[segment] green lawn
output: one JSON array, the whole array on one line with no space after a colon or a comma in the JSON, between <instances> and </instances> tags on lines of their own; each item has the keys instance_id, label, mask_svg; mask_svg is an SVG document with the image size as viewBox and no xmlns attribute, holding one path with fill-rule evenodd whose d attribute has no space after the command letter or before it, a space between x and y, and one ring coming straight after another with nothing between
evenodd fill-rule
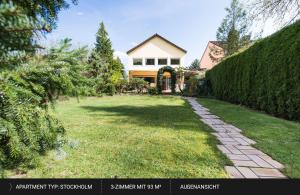
<instances>
[{"instance_id":1,"label":"green lawn","mask_svg":"<svg viewBox=\"0 0 300 195\"><path fill-rule=\"evenodd\" d=\"M286 168L284 171L290 178L300 178L300 123L285 120L273 117L269 115L240 106L212 99L205 99L201 98L199 101L202 105L210 109L211 112L221 117L225 121L234 125L244 130L243 133L257 142L255 146L271 156L278 161L284 164Z\"/></svg>"},{"instance_id":2,"label":"green lawn","mask_svg":"<svg viewBox=\"0 0 300 195\"><path fill-rule=\"evenodd\" d=\"M26 177L33 178L109 178L117 177L122 178L221 178L228 177L223 168L228 161L216 148L217 142L214 137L210 135L210 129L202 123L186 102L179 97L169 96L112 96L114 97L90 98L81 99L78 103L76 99L59 102L56 106L56 114L64 124L67 130L67 138L74 143L79 143L76 149L67 144L63 147L67 154L65 158L57 159L57 151L52 151L41 158L41 162L38 167L27 172Z\"/></svg>"}]
</instances>

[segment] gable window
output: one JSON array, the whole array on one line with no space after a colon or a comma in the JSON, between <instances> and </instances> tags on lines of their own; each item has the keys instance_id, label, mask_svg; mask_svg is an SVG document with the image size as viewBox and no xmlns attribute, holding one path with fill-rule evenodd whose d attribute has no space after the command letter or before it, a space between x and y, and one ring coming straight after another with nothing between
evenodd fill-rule
<instances>
[{"instance_id":1,"label":"gable window","mask_svg":"<svg viewBox=\"0 0 300 195\"><path fill-rule=\"evenodd\" d=\"M133 61L133 65L142 65L143 63L143 62L142 58L134 58Z\"/></svg>"},{"instance_id":2,"label":"gable window","mask_svg":"<svg viewBox=\"0 0 300 195\"><path fill-rule=\"evenodd\" d=\"M167 58L159 58L158 61L158 65L167 65Z\"/></svg>"},{"instance_id":3,"label":"gable window","mask_svg":"<svg viewBox=\"0 0 300 195\"><path fill-rule=\"evenodd\" d=\"M180 59L178 58L172 58L171 61L171 65L180 65Z\"/></svg>"},{"instance_id":4,"label":"gable window","mask_svg":"<svg viewBox=\"0 0 300 195\"><path fill-rule=\"evenodd\" d=\"M146 59L146 65L155 65L155 59L153 58L150 58Z\"/></svg>"}]
</instances>

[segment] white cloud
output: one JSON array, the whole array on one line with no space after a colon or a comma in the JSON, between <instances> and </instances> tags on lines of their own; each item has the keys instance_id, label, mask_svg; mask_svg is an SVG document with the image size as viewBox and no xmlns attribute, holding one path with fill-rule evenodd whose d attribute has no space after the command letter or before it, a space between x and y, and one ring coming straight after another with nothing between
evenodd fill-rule
<instances>
[{"instance_id":1,"label":"white cloud","mask_svg":"<svg viewBox=\"0 0 300 195\"><path fill-rule=\"evenodd\" d=\"M79 16L81 16L85 14L82 12L79 12L75 13Z\"/></svg>"}]
</instances>

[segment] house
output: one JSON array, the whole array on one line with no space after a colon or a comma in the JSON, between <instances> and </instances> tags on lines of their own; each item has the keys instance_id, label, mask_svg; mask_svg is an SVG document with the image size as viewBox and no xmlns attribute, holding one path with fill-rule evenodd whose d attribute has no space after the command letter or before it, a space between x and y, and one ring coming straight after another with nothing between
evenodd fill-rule
<instances>
[{"instance_id":1,"label":"house","mask_svg":"<svg viewBox=\"0 0 300 195\"><path fill-rule=\"evenodd\" d=\"M157 75L159 70L164 67L168 66L174 69L184 65L184 59L187 51L166 39L161 36L157 34L155 34L144 41L128 51L127 53L129 58L128 70L129 72L129 79L134 78L142 78L150 83L150 86L157 87ZM162 82L162 90L167 91L171 91L171 76L170 72L164 72ZM178 88L178 86L175 87Z\"/></svg>"},{"instance_id":2,"label":"house","mask_svg":"<svg viewBox=\"0 0 300 195\"><path fill-rule=\"evenodd\" d=\"M200 60L200 68L202 71L206 71L211 69L220 62L225 55L224 44L224 42L218 41L209 41L205 50Z\"/></svg>"}]
</instances>

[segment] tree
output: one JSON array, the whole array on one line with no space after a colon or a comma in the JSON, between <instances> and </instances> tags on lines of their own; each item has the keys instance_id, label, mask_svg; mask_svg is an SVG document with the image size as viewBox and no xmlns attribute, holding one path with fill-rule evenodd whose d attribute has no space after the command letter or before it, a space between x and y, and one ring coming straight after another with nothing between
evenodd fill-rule
<instances>
[{"instance_id":1,"label":"tree","mask_svg":"<svg viewBox=\"0 0 300 195\"><path fill-rule=\"evenodd\" d=\"M94 80L94 86L96 93L100 93L109 92L109 88L111 88L112 70L112 65L108 63L102 58L101 59L101 54L96 51L96 49L93 49L89 57L88 64L89 64L88 73L89 71L88 76Z\"/></svg>"},{"instance_id":2,"label":"tree","mask_svg":"<svg viewBox=\"0 0 300 195\"><path fill-rule=\"evenodd\" d=\"M114 50L112 48L112 44L109 38L108 34L106 30L103 22L101 22L100 25L100 27L97 33L96 34L95 53L96 52L100 55L100 59L101 58L108 63L112 62L113 58L113 54Z\"/></svg>"},{"instance_id":3,"label":"tree","mask_svg":"<svg viewBox=\"0 0 300 195\"><path fill-rule=\"evenodd\" d=\"M83 86L85 79L82 74L82 70L86 61L87 49L84 47L71 50L71 39L65 39L56 47L49 49L45 55L35 55L17 68L12 70L3 70L0 74L0 139L1 143L0 148L0 167L7 168L14 168L21 165L24 168L36 166L36 157L50 149L61 147L63 136L65 129L56 117L49 112L50 105L57 99L59 95L70 95L75 96L80 94L82 90L86 90L86 86Z\"/></svg>"},{"instance_id":4,"label":"tree","mask_svg":"<svg viewBox=\"0 0 300 195\"><path fill-rule=\"evenodd\" d=\"M120 73L120 77L126 78L127 76L126 74L124 65L121 61L119 57L115 58L117 59L114 59L113 68L111 68L115 71L113 72L117 72Z\"/></svg>"},{"instance_id":5,"label":"tree","mask_svg":"<svg viewBox=\"0 0 300 195\"><path fill-rule=\"evenodd\" d=\"M239 33L235 28L234 26L229 30L227 39L226 43L227 45L226 49L226 53L229 55L233 55L232 54L239 50L240 46L241 46L239 42L240 41L239 38Z\"/></svg>"},{"instance_id":6,"label":"tree","mask_svg":"<svg viewBox=\"0 0 300 195\"><path fill-rule=\"evenodd\" d=\"M115 59L113 57L113 51L112 44L109 38L108 34L106 30L103 22L101 22L99 29L96 34L96 40L95 47L91 53L89 58L89 62L91 69L91 74L95 79L96 92L101 92L108 93L112 95L115 93L115 88L119 81L123 77L124 67L119 58Z\"/></svg>"},{"instance_id":7,"label":"tree","mask_svg":"<svg viewBox=\"0 0 300 195\"><path fill-rule=\"evenodd\" d=\"M33 1L29 0L2 0L0 6L0 61L2 66L12 63L5 63L11 61L23 54L24 57L24 52L34 52L37 48L41 47L37 45L36 40L39 34L45 34L51 31L52 28L55 28L56 24L57 16L60 10L68 8L69 4L64 0L56 0L52 1L38 0ZM73 0L73 4L77 2Z\"/></svg>"},{"instance_id":8,"label":"tree","mask_svg":"<svg viewBox=\"0 0 300 195\"><path fill-rule=\"evenodd\" d=\"M69 8L70 4L65 0L53 0L49 1L45 0L33 0L35 1L29 0L21 0L23 1L17 0L4 0L4 2L11 2L15 5L22 8L26 15L30 17L34 20L43 20L47 22L47 24L51 26L51 27L55 27L58 14L62 9L66 9ZM77 4L78 0L71 0L72 4Z\"/></svg>"},{"instance_id":9,"label":"tree","mask_svg":"<svg viewBox=\"0 0 300 195\"><path fill-rule=\"evenodd\" d=\"M232 0L230 7L225 9L227 13L221 24L217 31L216 37L218 41L225 42L224 47L226 56L231 55L236 52L241 48L250 43L251 33L247 32L250 25L250 23L247 17L246 11L242 8L242 6L238 0Z\"/></svg>"},{"instance_id":10,"label":"tree","mask_svg":"<svg viewBox=\"0 0 300 195\"><path fill-rule=\"evenodd\" d=\"M77 95L82 87L83 79L81 72L81 67L85 62L87 52L86 48L80 48L77 50L70 50L70 39L63 40L57 48L51 48L46 55L39 55L34 53L39 47L36 40L39 35L43 35L55 28L58 12L70 5L64 0L54 0L50 1L44 0L1 0L0 7L0 118L0 169L13 168L22 165L23 170L27 167L33 167L36 163L36 157L40 154L44 154L47 150L60 147L62 143L62 138L65 130L57 118L49 112L49 107L60 94L73 95Z\"/></svg>"},{"instance_id":11,"label":"tree","mask_svg":"<svg viewBox=\"0 0 300 195\"><path fill-rule=\"evenodd\" d=\"M90 54L88 62L90 66L89 67L89 76L94 77L102 76L101 75L101 66L105 63L103 59L101 58L100 53L99 53L94 49L93 49Z\"/></svg>"},{"instance_id":12,"label":"tree","mask_svg":"<svg viewBox=\"0 0 300 195\"><path fill-rule=\"evenodd\" d=\"M259 20L261 19L265 21L271 18L275 20L275 21L283 26L290 24L300 18L300 0L267 0L269 1L263 0L254 0L249 2L250 12L251 12L254 19Z\"/></svg>"},{"instance_id":13,"label":"tree","mask_svg":"<svg viewBox=\"0 0 300 195\"><path fill-rule=\"evenodd\" d=\"M188 68L190 70L200 70L200 61L197 59L195 59L190 65Z\"/></svg>"}]
</instances>

